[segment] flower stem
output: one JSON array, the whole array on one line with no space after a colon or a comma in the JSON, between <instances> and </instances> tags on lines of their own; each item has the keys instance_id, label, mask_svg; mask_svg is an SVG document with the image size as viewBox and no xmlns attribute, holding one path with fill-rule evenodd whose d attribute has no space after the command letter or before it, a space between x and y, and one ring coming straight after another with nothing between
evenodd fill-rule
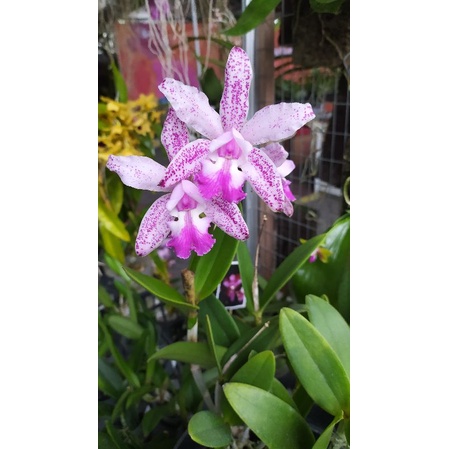
<instances>
[{"instance_id":1,"label":"flower stem","mask_svg":"<svg viewBox=\"0 0 449 449\"><path fill-rule=\"evenodd\" d=\"M254 271L254 275L252 285L253 302L254 306L255 322L256 325L260 325L262 321L262 314L259 309L260 309L259 298L258 272L259 255L260 247L260 242L264 226L267 220L267 217L264 213L263 217L263 221L259 233L255 256Z\"/></svg>"},{"instance_id":2,"label":"flower stem","mask_svg":"<svg viewBox=\"0 0 449 449\"><path fill-rule=\"evenodd\" d=\"M209 410L216 412L216 408L213 402L202 375L200 366L196 364L191 364L190 369L194 380L200 392L205 403ZM198 301L195 294L194 285L194 272L185 268L181 273L182 280L184 288L185 296L188 302L193 305L197 305ZM196 343L198 340L198 311L196 309L189 312L187 327L187 341Z\"/></svg>"}]
</instances>

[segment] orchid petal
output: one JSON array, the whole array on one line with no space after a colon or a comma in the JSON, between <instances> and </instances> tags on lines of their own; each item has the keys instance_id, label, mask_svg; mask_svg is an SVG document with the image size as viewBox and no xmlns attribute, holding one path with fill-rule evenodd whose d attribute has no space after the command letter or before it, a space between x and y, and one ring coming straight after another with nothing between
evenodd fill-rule
<instances>
[{"instance_id":1,"label":"orchid petal","mask_svg":"<svg viewBox=\"0 0 449 449\"><path fill-rule=\"evenodd\" d=\"M190 197L196 201L197 203L202 204L205 202L205 199L202 197L198 188L195 184L190 181L186 180L182 180L181 184L185 193Z\"/></svg>"},{"instance_id":2,"label":"orchid petal","mask_svg":"<svg viewBox=\"0 0 449 449\"><path fill-rule=\"evenodd\" d=\"M170 161L174 157L181 148L189 143L189 136L188 129L185 123L180 120L176 114L173 108L170 107L167 114L161 134L161 142L165 149Z\"/></svg>"},{"instance_id":3,"label":"orchid petal","mask_svg":"<svg viewBox=\"0 0 449 449\"><path fill-rule=\"evenodd\" d=\"M168 190L158 186L158 185L163 178L165 173L165 167L150 158L142 156L116 156L110 155L106 165L108 169L118 174L124 184L137 189L153 191L166 191Z\"/></svg>"},{"instance_id":4,"label":"orchid petal","mask_svg":"<svg viewBox=\"0 0 449 449\"><path fill-rule=\"evenodd\" d=\"M170 232L169 222L171 217L166 205L170 197L168 194L157 199L146 213L140 225L135 245L135 250L137 255L142 257L147 255L160 245Z\"/></svg>"},{"instance_id":5,"label":"orchid petal","mask_svg":"<svg viewBox=\"0 0 449 449\"><path fill-rule=\"evenodd\" d=\"M276 142L272 143L271 143L261 149L269 156L269 157L277 167L281 166L288 157L288 153L282 145Z\"/></svg>"},{"instance_id":6,"label":"orchid petal","mask_svg":"<svg viewBox=\"0 0 449 449\"><path fill-rule=\"evenodd\" d=\"M243 172L246 176L249 183L250 183L254 190L271 209L276 212L282 211L284 202L285 195L282 187L282 183L276 171L276 167L269 157L262 150L257 148L254 148L248 156L248 162L241 167Z\"/></svg>"},{"instance_id":7,"label":"orchid petal","mask_svg":"<svg viewBox=\"0 0 449 449\"><path fill-rule=\"evenodd\" d=\"M206 214L211 220L214 223L225 232L232 237L239 240L246 240L249 236L249 231L238 206L234 203L230 203L221 198L215 198L206 204Z\"/></svg>"},{"instance_id":8,"label":"orchid petal","mask_svg":"<svg viewBox=\"0 0 449 449\"><path fill-rule=\"evenodd\" d=\"M160 183L161 187L169 187L187 178L200 168L198 164L209 152L210 141L203 139L198 139L191 142L178 151L177 153L166 169L165 175Z\"/></svg>"},{"instance_id":9,"label":"orchid petal","mask_svg":"<svg viewBox=\"0 0 449 449\"><path fill-rule=\"evenodd\" d=\"M182 183L180 183L176 185L171 193L169 201L167 202L166 206L168 210L173 215L172 211L176 208L176 206L182 198L183 197L185 193L182 187Z\"/></svg>"},{"instance_id":10,"label":"orchid petal","mask_svg":"<svg viewBox=\"0 0 449 449\"><path fill-rule=\"evenodd\" d=\"M282 177L285 177L291 173L295 168L295 163L291 160L287 160L283 162L282 165L278 166L277 169L278 174Z\"/></svg>"},{"instance_id":11,"label":"orchid petal","mask_svg":"<svg viewBox=\"0 0 449 449\"><path fill-rule=\"evenodd\" d=\"M290 217L292 216L294 211L293 205L290 200L285 200L282 211L286 216Z\"/></svg>"},{"instance_id":12,"label":"orchid petal","mask_svg":"<svg viewBox=\"0 0 449 449\"><path fill-rule=\"evenodd\" d=\"M166 97L180 119L196 131L209 139L213 139L224 133L219 114L210 106L207 96L194 87L185 85L181 82L170 78L165 78L163 82L159 85L159 89Z\"/></svg>"},{"instance_id":13,"label":"orchid petal","mask_svg":"<svg viewBox=\"0 0 449 449\"><path fill-rule=\"evenodd\" d=\"M252 118L245 124L241 130L243 137L254 145L258 145L268 142L275 142L287 139L293 136L296 132L300 128L315 117L312 108L310 104L292 103L282 103L268 106L267 106L256 112Z\"/></svg>"},{"instance_id":14,"label":"orchid petal","mask_svg":"<svg viewBox=\"0 0 449 449\"><path fill-rule=\"evenodd\" d=\"M169 223L172 234L171 238L165 246L172 247L179 258L186 259L190 256L190 252L193 250L200 256L208 253L216 241L208 231L210 224L210 219L207 217L200 218L197 209L188 211L178 213L178 220Z\"/></svg>"},{"instance_id":15,"label":"orchid petal","mask_svg":"<svg viewBox=\"0 0 449 449\"><path fill-rule=\"evenodd\" d=\"M220 104L220 115L224 130L228 131L233 128L240 130L246 119L249 107L249 93L252 76L252 70L250 61L244 50L238 47L233 47L230 53L226 64L225 75L224 88Z\"/></svg>"}]
</instances>

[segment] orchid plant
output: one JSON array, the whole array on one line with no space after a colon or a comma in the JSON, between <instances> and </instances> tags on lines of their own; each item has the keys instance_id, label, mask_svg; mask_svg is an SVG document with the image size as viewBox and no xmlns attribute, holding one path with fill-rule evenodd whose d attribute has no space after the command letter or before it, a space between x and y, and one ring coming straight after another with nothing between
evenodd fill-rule
<instances>
[{"instance_id":1,"label":"orchid plant","mask_svg":"<svg viewBox=\"0 0 449 449\"><path fill-rule=\"evenodd\" d=\"M181 271L183 292L174 287L167 276L157 278L123 265L119 270L125 283L120 285L130 308L124 314L105 292L101 293L102 312L99 316L100 357L99 368L100 390L108 399L101 402L106 431L100 432L99 447L146 448L182 447L188 440L202 447L233 448L306 449L349 448L349 331L347 311L348 297L347 286L349 215L342 217L326 232L300 244L276 269L268 281L261 277L245 243L250 233L241 211L241 202L246 198L245 187L252 188L272 211L292 216L294 198L286 178L295 167L281 143L315 117L310 104L282 103L264 107L248 120L248 99L252 73L250 60L242 48L233 47L226 63L223 93L218 112L211 107L206 96L197 89L167 77L158 87L170 103L161 134L161 142L168 156L167 167L148 157L110 155L106 165L127 187L155 192L159 196L144 215L136 236L135 253L142 258L170 248L180 260L189 259L188 267ZM185 338L163 345L158 335L157 321L145 302L131 287L136 285L181 317ZM246 299L246 308L228 310L215 294L220 284L234 301ZM318 432L312 428L308 416L314 406L327 415L326 425ZM118 348L123 339L134 342L125 356ZM240 273L229 274L229 269L237 256ZM167 430L170 419L185 432ZM290 379L290 386L278 380L286 376Z\"/></svg>"}]
</instances>

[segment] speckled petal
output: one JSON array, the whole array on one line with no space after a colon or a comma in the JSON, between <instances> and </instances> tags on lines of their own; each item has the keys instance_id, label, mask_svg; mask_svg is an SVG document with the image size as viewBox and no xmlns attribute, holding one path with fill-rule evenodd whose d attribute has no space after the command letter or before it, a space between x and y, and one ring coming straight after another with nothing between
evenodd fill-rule
<instances>
[{"instance_id":1,"label":"speckled petal","mask_svg":"<svg viewBox=\"0 0 449 449\"><path fill-rule=\"evenodd\" d=\"M188 129L185 123L178 118L174 110L170 107L167 114L161 134L161 142L165 149L170 161L181 148L189 143L189 136Z\"/></svg>"},{"instance_id":2,"label":"speckled petal","mask_svg":"<svg viewBox=\"0 0 449 449\"><path fill-rule=\"evenodd\" d=\"M283 146L278 143L271 143L261 149L267 154L277 167L281 166L287 159L288 157L288 153Z\"/></svg>"},{"instance_id":3,"label":"speckled petal","mask_svg":"<svg viewBox=\"0 0 449 449\"><path fill-rule=\"evenodd\" d=\"M260 110L245 124L241 130L242 136L253 145L259 145L268 142L275 142L284 140L293 136L295 132L315 117L312 108L310 104L292 103L281 103L274 105L266 106Z\"/></svg>"},{"instance_id":4,"label":"speckled petal","mask_svg":"<svg viewBox=\"0 0 449 449\"><path fill-rule=\"evenodd\" d=\"M276 167L269 157L261 150L257 148L254 148L248 156L248 162L241 167L243 172L246 176L248 181L256 192L269 207L273 211L278 212L283 211L284 201L285 196L280 179L276 171Z\"/></svg>"},{"instance_id":5,"label":"speckled petal","mask_svg":"<svg viewBox=\"0 0 449 449\"><path fill-rule=\"evenodd\" d=\"M166 205L171 195L164 195L156 200L144 216L139 229L135 245L136 254L143 257L147 255L159 246L168 235L170 231L169 222L172 219Z\"/></svg>"},{"instance_id":6,"label":"speckled petal","mask_svg":"<svg viewBox=\"0 0 449 449\"><path fill-rule=\"evenodd\" d=\"M200 168L199 162L209 153L210 141L203 139L197 139L183 147L175 156L168 166L164 177L159 184L163 187L169 187L187 178Z\"/></svg>"},{"instance_id":7,"label":"speckled petal","mask_svg":"<svg viewBox=\"0 0 449 449\"><path fill-rule=\"evenodd\" d=\"M159 85L159 89L166 97L175 111L177 116L190 127L196 131L209 139L213 139L224 133L219 114L210 106L207 96L194 87L185 85L181 82L170 78L165 78L163 82Z\"/></svg>"},{"instance_id":8,"label":"speckled petal","mask_svg":"<svg viewBox=\"0 0 449 449\"><path fill-rule=\"evenodd\" d=\"M110 155L106 166L110 170L118 174L124 184L137 189L153 191L166 191L167 189L157 186L164 176L166 168L150 158L142 156L116 156Z\"/></svg>"},{"instance_id":9,"label":"speckled petal","mask_svg":"<svg viewBox=\"0 0 449 449\"><path fill-rule=\"evenodd\" d=\"M246 121L249 105L248 97L252 76L252 70L250 61L244 50L238 47L234 47L231 51L228 58L225 70L225 75L224 88L220 104L220 114L224 130L228 131L234 128L239 131Z\"/></svg>"},{"instance_id":10,"label":"speckled petal","mask_svg":"<svg viewBox=\"0 0 449 449\"><path fill-rule=\"evenodd\" d=\"M246 240L249 236L249 231L237 204L231 203L220 198L215 198L206 204L206 214L211 220L214 223L225 232L232 237L239 240Z\"/></svg>"}]
</instances>

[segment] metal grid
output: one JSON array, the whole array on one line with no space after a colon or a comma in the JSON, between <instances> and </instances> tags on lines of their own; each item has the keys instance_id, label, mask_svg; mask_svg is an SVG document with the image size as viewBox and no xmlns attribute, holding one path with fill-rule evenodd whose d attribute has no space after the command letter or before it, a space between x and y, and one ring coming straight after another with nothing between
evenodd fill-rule
<instances>
[{"instance_id":1,"label":"metal grid","mask_svg":"<svg viewBox=\"0 0 449 449\"><path fill-rule=\"evenodd\" d=\"M274 103L298 101L303 103L310 102L317 117L310 123L301 129L293 138L282 143L297 167L287 178L291 181L290 187L296 198L293 217L272 213L261 201L257 200L258 229L250 229L250 233L257 235L263 222L264 226L260 239L260 248L259 271L264 277L269 277L273 271L299 243L301 239L307 239L326 231L338 217L342 215L346 207L343 197L342 190L345 181L349 175L349 92L347 79L343 69L332 70L320 67L304 69L293 64L292 29L295 2L283 0L277 10L272 31L264 31L273 38L274 46L272 64L274 68L274 79L256 88L265 97L261 100L256 96L257 109L271 103L267 99L267 92L273 95ZM262 65L256 51L255 67ZM267 69L271 61L266 58L263 63ZM255 38L267 39L266 35ZM261 73L262 67L254 73Z\"/></svg>"}]
</instances>

